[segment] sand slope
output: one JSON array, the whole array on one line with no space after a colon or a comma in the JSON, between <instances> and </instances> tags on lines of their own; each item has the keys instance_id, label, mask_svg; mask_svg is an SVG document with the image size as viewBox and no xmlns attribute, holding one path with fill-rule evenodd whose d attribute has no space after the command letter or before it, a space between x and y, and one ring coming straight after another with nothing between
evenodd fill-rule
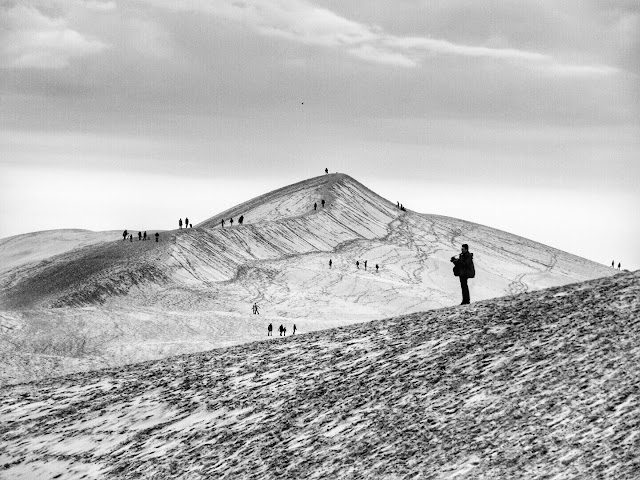
<instances>
[{"instance_id":1,"label":"sand slope","mask_svg":"<svg viewBox=\"0 0 640 480\"><path fill-rule=\"evenodd\" d=\"M470 478L636 478L640 468L640 388L637 380L640 367L640 271L598 280L479 302L467 307L452 307L286 338L279 337L240 346L4 388L0 393L0 474L7 478Z\"/></svg>"}]
</instances>

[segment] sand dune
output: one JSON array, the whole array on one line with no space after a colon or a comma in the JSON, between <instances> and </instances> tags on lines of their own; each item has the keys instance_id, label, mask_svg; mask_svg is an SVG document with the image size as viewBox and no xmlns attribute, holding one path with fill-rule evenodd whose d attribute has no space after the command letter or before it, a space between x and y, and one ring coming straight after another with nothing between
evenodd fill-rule
<instances>
[{"instance_id":1,"label":"sand dune","mask_svg":"<svg viewBox=\"0 0 640 480\"><path fill-rule=\"evenodd\" d=\"M198 351L262 339L268 323L295 325L305 332L459 304L460 290L448 259L466 242L475 256L477 278L469 283L474 301L612 275L613 269L508 233L462 220L408 211L404 212L347 175L335 174L309 179L257 197L190 228L161 233L161 242L123 242L120 232L84 234L63 231L39 238L40 251L28 238L0 241L0 265L8 258L13 266L0 274L0 384L15 382ZM260 304L260 315L251 315L251 304ZM356 260L368 262L367 269L354 267ZM22 254L16 244L32 245ZM246 218L243 226L237 224L240 214ZM63 246L50 235L66 239ZM227 221L232 215L236 221L232 228ZM221 229L220 218L228 219Z\"/></svg>"},{"instance_id":2,"label":"sand dune","mask_svg":"<svg viewBox=\"0 0 640 480\"><path fill-rule=\"evenodd\" d=\"M640 272L636 272L475 303L470 306L446 308L284 338L278 337L233 347L2 388L0 392L0 477L15 479L46 478L72 479L78 478L427 478L636 478L640 468L640 410L638 378L640 363Z\"/></svg>"}]
</instances>

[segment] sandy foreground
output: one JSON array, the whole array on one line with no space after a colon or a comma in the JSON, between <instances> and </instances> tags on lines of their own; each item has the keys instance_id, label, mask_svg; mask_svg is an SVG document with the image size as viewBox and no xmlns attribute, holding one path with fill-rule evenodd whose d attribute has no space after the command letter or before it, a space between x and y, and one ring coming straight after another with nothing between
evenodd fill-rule
<instances>
[{"instance_id":1,"label":"sandy foreground","mask_svg":"<svg viewBox=\"0 0 640 480\"><path fill-rule=\"evenodd\" d=\"M0 479L62 478L549 478L637 478L640 474L640 271L535 292L283 338L278 336L244 345L6 387L0 393Z\"/></svg>"}]
</instances>

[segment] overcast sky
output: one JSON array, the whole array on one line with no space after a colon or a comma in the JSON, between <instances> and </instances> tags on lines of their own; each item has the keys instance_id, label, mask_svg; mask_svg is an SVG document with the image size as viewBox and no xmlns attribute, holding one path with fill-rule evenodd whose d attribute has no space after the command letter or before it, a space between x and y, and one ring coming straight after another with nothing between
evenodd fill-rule
<instances>
[{"instance_id":1,"label":"overcast sky","mask_svg":"<svg viewBox=\"0 0 640 480\"><path fill-rule=\"evenodd\" d=\"M249 198L323 172L324 168L347 173L382 195L419 212L450 215L506 230L603 263L621 262L623 268L640 269L640 78L640 0L489 1L479 0L232 0L90 0L0 1L0 237L39 230L65 228L150 230L175 228L178 218L188 216L194 224Z\"/></svg>"}]
</instances>

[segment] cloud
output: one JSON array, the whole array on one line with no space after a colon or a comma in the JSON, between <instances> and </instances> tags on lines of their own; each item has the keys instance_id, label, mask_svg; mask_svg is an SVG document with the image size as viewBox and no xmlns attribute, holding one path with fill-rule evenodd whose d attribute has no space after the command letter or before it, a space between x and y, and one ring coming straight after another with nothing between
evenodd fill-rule
<instances>
[{"instance_id":1,"label":"cloud","mask_svg":"<svg viewBox=\"0 0 640 480\"><path fill-rule=\"evenodd\" d=\"M262 35L277 37L304 44L336 49L369 62L406 67L418 67L427 56L459 56L510 62L517 65L544 71L548 74L571 75L608 75L616 72L617 68L601 65L576 65L566 64L548 54L512 48L498 48L482 45L465 45L442 39L397 36L385 32L379 27L347 19L325 8L321 8L302 0L218 0L214 2L207 0L187 0L180 2L173 0L140 0L152 5L172 10L202 12L216 17L238 22Z\"/></svg>"},{"instance_id":2,"label":"cloud","mask_svg":"<svg viewBox=\"0 0 640 480\"><path fill-rule=\"evenodd\" d=\"M56 69L68 66L71 59L94 55L108 48L106 44L98 40L88 38L77 31L69 28L64 18L51 18L35 7L26 5L16 4L7 8L0 6L0 30L4 33L0 34L0 67L21 69L28 68Z\"/></svg>"},{"instance_id":3,"label":"cloud","mask_svg":"<svg viewBox=\"0 0 640 480\"><path fill-rule=\"evenodd\" d=\"M103 11L111 11L116 9L117 5L115 1L107 0L84 0L82 4L85 8L92 10Z\"/></svg>"}]
</instances>

